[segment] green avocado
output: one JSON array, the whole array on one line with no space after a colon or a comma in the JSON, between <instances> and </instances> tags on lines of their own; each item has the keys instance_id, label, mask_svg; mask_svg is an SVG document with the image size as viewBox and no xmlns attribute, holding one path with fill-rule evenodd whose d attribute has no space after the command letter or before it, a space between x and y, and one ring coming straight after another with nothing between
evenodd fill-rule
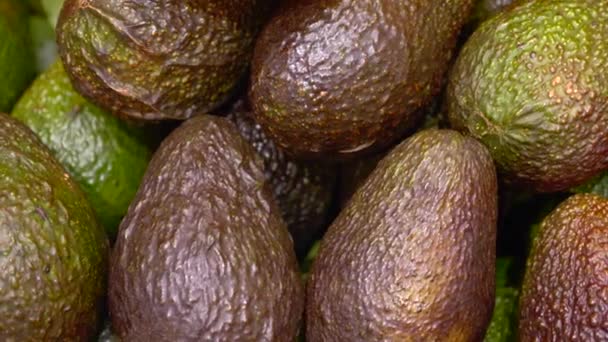
<instances>
[{"instance_id":1,"label":"green avocado","mask_svg":"<svg viewBox=\"0 0 608 342\"><path fill-rule=\"evenodd\" d=\"M108 240L84 194L60 164L32 131L16 120L4 114L0 114L0 267L0 341L88 341L95 336L101 323L105 295L109 246Z\"/></svg>"},{"instance_id":2,"label":"green avocado","mask_svg":"<svg viewBox=\"0 0 608 342\"><path fill-rule=\"evenodd\" d=\"M513 287L511 280L511 276L513 265L513 259L503 257L497 259L496 266L496 292L494 310L491 321L485 335L484 342L510 342L514 341L516 336L517 312L517 307L519 291Z\"/></svg>"},{"instance_id":3,"label":"green avocado","mask_svg":"<svg viewBox=\"0 0 608 342\"><path fill-rule=\"evenodd\" d=\"M113 330L123 341L264 341L293 342L297 336L304 306L304 292L292 240L265 178L262 160L246 140L242 138L233 123L224 118L207 115L200 115L186 121L166 138L153 156L137 194L121 224L111 261L109 288L109 305Z\"/></svg>"},{"instance_id":4,"label":"green avocado","mask_svg":"<svg viewBox=\"0 0 608 342\"><path fill-rule=\"evenodd\" d=\"M497 179L494 165L488 151L476 140L451 130L428 129L415 134L391 150L354 194L324 236L307 282L306 341L478 341L482 339L490 320L494 303L497 211Z\"/></svg>"},{"instance_id":5,"label":"green avocado","mask_svg":"<svg viewBox=\"0 0 608 342\"><path fill-rule=\"evenodd\" d=\"M608 339L607 319L608 285L606 278L606 259L608 228L608 199L594 194L575 194L564 201L543 220L533 244L527 264L519 307L519 341L604 341Z\"/></svg>"},{"instance_id":6,"label":"green avocado","mask_svg":"<svg viewBox=\"0 0 608 342\"><path fill-rule=\"evenodd\" d=\"M441 90L446 72L453 53L458 35L472 8L473 0L413 0L406 3L390 0L366 1L337 0L333 1L285 1L264 28L256 42L252 64L251 81L249 92L256 119L278 145L299 158L320 158L349 160L387 148L405 135L420 119L420 110Z\"/></svg>"},{"instance_id":7,"label":"green avocado","mask_svg":"<svg viewBox=\"0 0 608 342\"><path fill-rule=\"evenodd\" d=\"M250 60L256 35L272 7L274 0L245 0L231 1L215 0L199 1L165 0L143 0L134 2L127 0L66 0L59 17L56 29L60 55L76 89L91 101L119 116L136 120L186 119L194 115L207 113L225 102L246 73Z\"/></svg>"},{"instance_id":8,"label":"green avocado","mask_svg":"<svg viewBox=\"0 0 608 342\"><path fill-rule=\"evenodd\" d=\"M35 77L36 61L31 44L31 40L28 22L28 12L26 6L19 0L1 0L0 6L0 112L9 112L14 104L31 81Z\"/></svg>"},{"instance_id":9,"label":"green avocado","mask_svg":"<svg viewBox=\"0 0 608 342\"><path fill-rule=\"evenodd\" d=\"M267 182L269 182L284 219L293 238L297 256L303 258L315 240L320 237L329 224L337 176L337 166L317 162L296 161L288 155L271 140L267 136L249 113L236 111L229 114L228 118L234 123L241 134L254 148L262 158Z\"/></svg>"},{"instance_id":10,"label":"green avocado","mask_svg":"<svg viewBox=\"0 0 608 342\"><path fill-rule=\"evenodd\" d=\"M86 100L74 90L60 60L56 61L50 68L38 77L15 106L12 115L29 126L52 151L55 156L81 186L110 236L114 237L118 226L137 190L152 154L144 141L142 129L131 127Z\"/></svg>"},{"instance_id":11,"label":"green avocado","mask_svg":"<svg viewBox=\"0 0 608 342\"><path fill-rule=\"evenodd\" d=\"M524 3L505 10L482 24L465 44L451 73L447 93L449 119L452 127L469 133L483 142L490 150L500 172L508 183L540 192L552 192L564 190L580 184L608 168L608 59L608 2L592 0L539 0Z\"/></svg>"}]
</instances>

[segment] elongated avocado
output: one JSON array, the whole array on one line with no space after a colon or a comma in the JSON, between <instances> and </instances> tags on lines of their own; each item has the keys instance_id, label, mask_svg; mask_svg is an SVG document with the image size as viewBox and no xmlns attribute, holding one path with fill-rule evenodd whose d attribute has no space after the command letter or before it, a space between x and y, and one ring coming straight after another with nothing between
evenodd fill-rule
<instances>
[{"instance_id":1,"label":"elongated avocado","mask_svg":"<svg viewBox=\"0 0 608 342\"><path fill-rule=\"evenodd\" d=\"M419 119L419 110L440 92L458 34L473 5L473 0L416 0L405 3L391 0L367 1L338 0L332 1L285 1L260 34L255 46L249 94L257 120L278 145L299 158L352 159L387 147L403 136Z\"/></svg>"},{"instance_id":2,"label":"elongated avocado","mask_svg":"<svg viewBox=\"0 0 608 342\"><path fill-rule=\"evenodd\" d=\"M495 257L497 206L497 182L495 168L488 152L478 141L454 131L430 129L417 133L391 150L357 191L324 236L307 285L306 333L307 341L435 341L478 341L482 339L492 314L495 285Z\"/></svg>"},{"instance_id":3,"label":"elongated avocado","mask_svg":"<svg viewBox=\"0 0 608 342\"><path fill-rule=\"evenodd\" d=\"M196 114L206 113L220 105L227 99L245 72L251 58L255 36L273 4L273 0L237 0L233 1L211 0L207 1L155 0L132 1L128 0L66 0L58 20L57 29L59 52L75 88L91 101L119 116L139 120L186 119Z\"/></svg>"},{"instance_id":4,"label":"elongated avocado","mask_svg":"<svg viewBox=\"0 0 608 342\"><path fill-rule=\"evenodd\" d=\"M606 261L605 256L608 244L608 199L594 194L575 194L562 203L544 219L535 238L528 262L523 284L519 316L519 340L523 342L560 340L569 341L602 341L608 339L608 281L606 277Z\"/></svg>"},{"instance_id":5,"label":"elongated avocado","mask_svg":"<svg viewBox=\"0 0 608 342\"><path fill-rule=\"evenodd\" d=\"M553 192L567 189L580 184L608 167L608 2L589 0L539 0L521 4L503 12L482 24L466 43L458 58L450 77L447 95L450 122L454 128L468 132L487 146L505 180L519 186L542 192Z\"/></svg>"},{"instance_id":6,"label":"elongated avocado","mask_svg":"<svg viewBox=\"0 0 608 342\"><path fill-rule=\"evenodd\" d=\"M101 313L106 291L106 277L109 246L107 238L84 194L60 164L32 131L16 120L4 114L0 114L0 270L0 341L89 341L96 333L102 318Z\"/></svg>"},{"instance_id":7,"label":"elongated avocado","mask_svg":"<svg viewBox=\"0 0 608 342\"><path fill-rule=\"evenodd\" d=\"M121 224L111 262L109 301L113 330L123 341L277 341L293 342L297 335L303 309L304 294L291 238L265 179L262 160L229 120L224 118L202 115L188 120L170 134L153 156L137 194Z\"/></svg>"}]
</instances>

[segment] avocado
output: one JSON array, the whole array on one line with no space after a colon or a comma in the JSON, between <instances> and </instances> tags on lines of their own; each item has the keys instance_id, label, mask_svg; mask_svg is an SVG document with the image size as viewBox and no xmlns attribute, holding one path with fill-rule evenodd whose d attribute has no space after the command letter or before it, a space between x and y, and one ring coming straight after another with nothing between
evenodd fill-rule
<instances>
[{"instance_id":1,"label":"avocado","mask_svg":"<svg viewBox=\"0 0 608 342\"><path fill-rule=\"evenodd\" d=\"M233 112L227 116L236 126L240 133L253 147L262 158L264 165L265 180L269 183L287 226L293 238L298 257L304 257L311 245L323 232L329 224L337 173L335 165L313 162L297 161L290 157L271 140L265 134L261 128L247 112Z\"/></svg>"},{"instance_id":2,"label":"avocado","mask_svg":"<svg viewBox=\"0 0 608 342\"><path fill-rule=\"evenodd\" d=\"M387 148L407 133L420 119L418 109L428 103L441 89L446 71L454 49L458 33L472 9L473 0L415 0L405 3L388 0L381 0L372 2L343 0L327 1L303 1L285 1L261 32L255 46L249 92L256 119L275 142L298 158L319 158L349 160Z\"/></svg>"},{"instance_id":3,"label":"avocado","mask_svg":"<svg viewBox=\"0 0 608 342\"><path fill-rule=\"evenodd\" d=\"M597 176L589 180L583 184L570 190L575 193L593 193L608 198L608 171L605 171Z\"/></svg>"},{"instance_id":4,"label":"avocado","mask_svg":"<svg viewBox=\"0 0 608 342\"><path fill-rule=\"evenodd\" d=\"M89 102L73 89L60 60L56 61L51 67L37 78L15 106L12 115L30 127L53 152L54 156L59 160L79 184L86 194L101 221L112 238L115 236L118 226L137 190L151 156L151 152L143 138L142 128L131 127Z\"/></svg>"},{"instance_id":5,"label":"avocado","mask_svg":"<svg viewBox=\"0 0 608 342\"><path fill-rule=\"evenodd\" d=\"M94 337L101 322L106 286L106 279L109 245L107 238L84 194L59 163L31 130L6 114L0 114L0 212L0 334L0 341L87 341Z\"/></svg>"},{"instance_id":6,"label":"avocado","mask_svg":"<svg viewBox=\"0 0 608 342\"><path fill-rule=\"evenodd\" d=\"M580 184L608 168L608 112L606 104L608 93L608 52L608 1L568 0L557 1L539 0L524 3L504 11L482 24L465 44L451 73L447 94L449 118L452 127L469 133L483 142L490 150L500 172L508 183L540 192L552 192L565 190Z\"/></svg>"},{"instance_id":7,"label":"avocado","mask_svg":"<svg viewBox=\"0 0 608 342\"><path fill-rule=\"evenodd\" d=\"M137 194L121 224L111 260L109 288L109 306L114 332L125 341L295 341L304 306L304 293L291 238L265 178L262 161L250 144L241 137L234 124L224 118L207 115L200 115L186 121L166 138L153 156Z\"/></svg>"},{"instance_id":8,"label":"avocado","mask_svg":"<svg viewBox=\"0 0 608 342\"><path fill-rule=\"evenodd\" d=\"M57 50L57 46L55 40L55 35L53 27L51 27L46 18L40 15L33 15L29 17L29 24L31 36L31 41L35 56L36 74L44 73L55 61L58 57Z\"/></svg>"},{"instance_id":9,"label":"avocado","mask_svg":"<svg viewBox=\"0 0 608 342\"><path fill-rule=\"evenodd\" d=\"M256 35L272 7L273 0L206 1L146 0L134 2L126 0L65 0L56 28L60 55L75 88L91 101L121 117L136 120L186 119L194 115L211 111L226 100L243 76L249 64Z\"/></svg>"},{"instance_id":10,"label":"avocado","mask_svg":"<svg viewBox=\"0 0 608 342\"><path fill-rule=\"evenodd\" d=\"M523 284L519 315L519 338L522 342L533 341L565 340L570 341L603 341L608 339L608 335L606 303L608 302L608 285L606 279L606 236L608 236L608 199L594 194L575 194L567 199L545 218L534 241L528 261Z\"/></svg>"},{"instance_id":11,"label":"avocado","mask_svg":"<svg viewBox=\"0 0 608 342\"><path fill-rule=\"evenodd\" d=\"M451 130L428 129L415 134L390 151L356 192L324 236L307 285L306 336L308 341L477 341L482 339L492 314L495 288L495 260L497 205L497 176L489 152L476 140Z\"/></svg>"},{"instance_id":12,"label":"avocado","mask_svg":"<svg viewBox=\"0 0 608 342\"><path fill-rule=\"evenodd\" d=\"M35 76L35 68L36 62L31 44L31 40L28 23L28 13L27 8L22 2L22 0L2 0L0 3L0 81L0 112L9 112L14 104L31 81Z\"/></svg>"}]
</instances>

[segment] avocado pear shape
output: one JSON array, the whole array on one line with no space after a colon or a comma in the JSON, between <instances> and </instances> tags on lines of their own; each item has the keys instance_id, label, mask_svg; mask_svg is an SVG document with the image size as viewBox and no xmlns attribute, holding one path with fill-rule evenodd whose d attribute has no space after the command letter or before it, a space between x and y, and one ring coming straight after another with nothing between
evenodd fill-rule
<instances>
[{"instance_id":1,"label":"avocado pear shape","mask_svg":"<svg viewBox=\"0 0 608 342\"><path fill-rule=\"evenodd\" d=\"M307 341L415 341L481 341L491 318L494 302L495 280L497 201L497 181L495 168L488 151L476 140L451 130L428 129L417 133L392 149L355 193L324 236L307 285L306 332Z\"/></svg>"},{"instance_id":2,"label":"avocado pear shape","mask_svg":"<svg viewBox=\"0 0 608 342\"><path fill-rule=\"evenodd\" d=\"M109 302L113 331L124 341L278 341L293 342L297 335L304 305L304 294L291 238L265 179L262 160L229 120L202 114L186 121L166 138L153 156L137 194L121 224L111 260Z\"/></svg>"}]
</instances>

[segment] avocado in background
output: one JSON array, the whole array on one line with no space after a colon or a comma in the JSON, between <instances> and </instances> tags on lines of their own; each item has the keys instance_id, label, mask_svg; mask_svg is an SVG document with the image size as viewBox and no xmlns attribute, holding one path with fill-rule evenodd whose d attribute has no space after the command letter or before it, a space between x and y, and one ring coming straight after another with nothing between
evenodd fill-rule
<instances>
[{"instance_id":1,"label":"avocado in background","mask_svg":"<svg viewBox=\"0 0 608 342\"><path fill-rule=\"evenodd\" d=\"M604 172L599 175L595 177L583 184L570 190L573 192L576 193L591 193L599 195L608 198L608 172Z\"/></svg>"},{"instance_id":2,"label":"avocado in background","mask_svg":"<svg viewBox=\"0 0 608 342\"><path fill-rule=\"evenodd\" d=\"M167 137L153 156L137 194L121 225L111 259L109 305L114 332L124 341L262 341L293 342L297 336L304 304L304 294L292 240L265 177L262 160L246 140L242 138L233 123L224 118L201 114L185 122Z\"/></svg>"},{"instance_id":3,"label":"avocado in background","mask_svg":"<svg viewBox=\"0 0 608 342\"><path fill-rule=\"evenodd\" d=\"M96 335L101 324L101 316L106 290L106 278L109 249L108 240L84 194L46 147L39 140L33 132L16 120L4 114L0 114L0 199L0 321L0 341L88 341Z\"/></svg>"},{"instance_id":4,"label":"avocado in background","mask_svg":"<svg viewBox=\"0 0 608 342\"><path fill-rule=\"evenodd\" d=\"M568 198L544 219L535 238L527 266L522 289L519 317L519 340L523 342L560 340L577 341L604 341L608 339L606 303L608 302L608 283L606 279L606 259L608 228L608 199L594 194L575 194Z\"/></svg>"},{"instance_id":5,"label":"avocado in background","mask_svg":"<svg viewBox=\"0 0 608 342\"><path fill-rule=\"evenodd\" d=\"M591 0L539 0L522 4L502 12L485 22L475 31L462 50L451 73L447 96L450 122L454 128L468 132L486 145L492 154L504 179L512 184L540 192L552 192L566 190L584 182L608 167L608 73L608 2Z\"/></svg>"},{"instance_id":6,"label":"avocado in background","mask_svg":"<svg viewBox=\"0 0 608 342\"><path fill-rule=\"evenodd\" d=\"M476 341L482 339L491 318L494 301L495 280L497 201L497 180L494 165L488 151L474 139L451 130L428 129L415 134L391 150L356 192L322 239L318 255L314 262L307 286L306 336L308 341L404 341L417 340Z\"/></svg>"},{"instance_id":7,"label":"avocado in background","mask_svg":"<svg viewBox=\"0 0 608 342\"><path fill-rule=\"evenodd\" d=\"M91 101L119 116L136 120L186 119L194 115L206 113L218 107L228 99L241 79L246 75L257 33L274 4L274 0L205 1L159 0L146 0L135 2L127 0L65 0L56 28L60 55L76 89Z\"/></svg>"},{"instance_id":8,"label":"avocado in background","mask_svg":"<svg viewBox=\"0 0 608 342\"><path fill-rule=\"evenodd\" d=\"M287 226L294 240L296 252L299 258L304 257L314 241L320 237L329 224L337 176L337 166L316 162L297 161L290 157L271 140L265 134L248 112L233 112L227 116L236 126L242 136L249 142L262 158L264 164L265 176L271 187Z\"/></svg>"},{"instance_id":9,"label":"avocado in background","mask_svg":"<svg viewBox=\"0 0 608 342\"><path fill-rule=\"evenodd\" d=\"M137 190L151 156L151 152L144 142L142 129L132 127L87 101L74 90L60 60L56 61L49 69L38 77L15 106L12 115L30 127L50 149L83 189L110 237L114 237L120 222Z\"/></svg>"},{"instance_id":10,"label":"avocado in background","mask_svg":"<svg viewBox=\"0 0 608 342\"><path fill-rule=\"evenodd\" d=\"M517 304L519 292L514 286L514 282L511 280L513 271L512 269L515 264L511 258L502 257L497 259L496 266L496 290L494 310L491 321L485 334L484 342L514 342L516 336L517 316Z\"/></svg>"},{"instance_id":11,"label":"avocado in background","mask_svg":"<svg viewBox=\"0 0 608 342\"><path fill-rule=\"evenodd\" d=\"M0 6L0 112L9 112L19 97L35 76L35 59L31 44L31 40L28 22L28 11L21 0L1 0Z\"/></svg>"},{"instance_id":12,"label":"avocado in background","mask_svg":"<svg viewBox=\"0 0 608 342\"><path fill-rule=\"evenodd\" d=\"M36 60L36 72L39 74L47 70L58 58L57 47L55 40L55 34L53 29L50 25L45 17L38 15L32 15L29 20L30 30L32 39L31 40Z\"/></svg>"}]
</instances>

